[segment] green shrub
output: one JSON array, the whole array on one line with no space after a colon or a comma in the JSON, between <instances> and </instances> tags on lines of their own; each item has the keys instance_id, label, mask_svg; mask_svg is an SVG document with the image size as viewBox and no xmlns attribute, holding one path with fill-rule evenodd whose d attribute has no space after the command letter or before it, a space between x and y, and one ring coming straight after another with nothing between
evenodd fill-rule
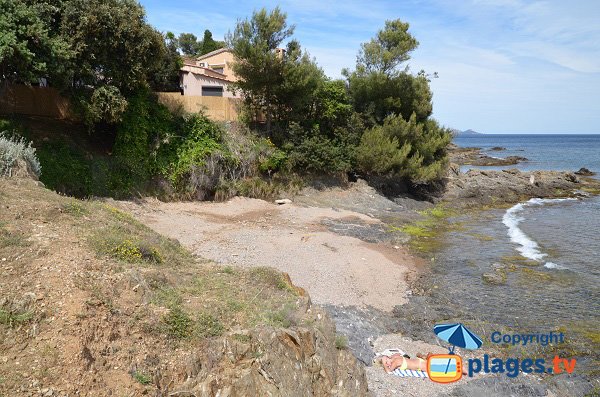
<instances>
[{"instance_id":1,"label":"green shrub","mask_svg":"<svg viewBox=\"0 0 600 397\"><path fill-rule=\"evenodd\" d=\"M33 318L33 312L29 311L23 311L17 312L0 308L0 324L3 324L12 327L25 323L29 321Z\"/></svg>"},{"instance_id":2,"label":"green shrub","mask_svg":"<svg viewBox=\"0 0 600 397\"><path fill-rule=\"evenodd\" d=\"M398 141L395 137L390 137L386 135L381 127L376 127L365 132L361 139L361 144L358 146L356 158L357 166L361 171L367 174L372 174L385 175L400 170L410 149L410 144L406 144L400 149Z\"/></svg>"},{"instance_id":3,"label":"green shrub","mask_svg":"<svg viewBox=\"0 0 600 397\"><path fill-rule=\"evenodd\" d=\"M22 138L17 138L9 137L4 133L0 133L0 176L11 176L16 166L18 166L19 161L24 162L27 166L35 175L39 177L41 172L41 166L36 154L36 149L32 147L30 142L28 143Z\"/></svg>"},{"instance_id":4,"label":"green shrub","mask_svg":"<svg viewBox=\"0 0 600 397\"><path fill-rule=\"evenodd\" d=\"M348 339L346 336L342 335L336 335L335 341L335 345L338 350L344 350L348 348Z\"/></svg>"},{"instance_id":5,"label":"green shrub","mask_svg":"<svg viewBox=\"0 0 600 397\"><path fill-rule=\"evenodd\" d=\"M149 385L152 381L152 380L151 376L145 373L137 371L132 372L132 377L138 382L143 385Z\"/></svg>"},{"instance_id":6,"label":"green shrub","mask_svg":"<svg viewBox=\"0 0 600 397\"><path fill-rule=\"evenodd\" d=\"M293 124L289 127L295 131L291 134L296 138L292 143L288 143L285 147L289 154L289 160L292 167L297 170L303 172L326 173L344 172L351 169L352 156L351 152L355 147L336 136L331 137L323 134L317 126L313 126L311 130L305 131L298 125Z\"/></svg>"},{"instance_id":7,"label":"green shrub","mask_svg":"<svg viewBox=\"0 0 600 397\"><path fill-rule=\"evenodd\" d=\"M270 139L259 139L254 147L257 153L258 169L261 173L269 175L282 170L287 167L288 157L286 153L275 146Z\"/></svg>"},{"instance_id":8,"label":"green shrub","mask_svg":"<svg viewBox=\"0 0 600 397\"><path fill-rule=\"evenodd\" d=\"M223 324L219 320L219 319L210 314L206 313L199 313L196 324L196 334L200 337L210 337L219 336L223 333L224 329Z\"/></svg>"},{"instance_id":9,"label":"green shrub","mask_svg":"<svg viewBox=\"0 0 600 397\"><path fill-rule=\"evenodd\" d=\"M42 143L38 150L38 155L44 170L39 179L48 187L58 192L71 195L78 197L85 197L94 194L93 183L93 179L90 166L90 162L85 156L83 152L74 146L70 145L63 141L57 140Z\"/></svg>"},{"instance_id":10,"label":"green shrub","mask_svg":"<svg viewBox=\"0 0 600 397\"><path fill-rule=\"evenodd\" d=\"M193 330L193 322L189 315L179 306L174 306L176 307L171 308L167 314L163 318L163 322L166 328L167 334L172 337L178 339L184 339L192 336Z\"/></svg>"},{"instance_id":11,"label":"green shrub","mask_svg":"<svg viewBox=\"0 0 600 397\"><path fill-rule=\"evenodd\" d=\"M364 133L357 151L357 160L356 164L359 171L368 174L376 175L397 176L406 178L414 183L427 183L442 177L444 173L448 162L446 152L446 148L452 137L447 129L441 127L433 120L418 122L414 113L408 121L399 116L389 116L382 125L374 127Z\"/></svg>"},{"instance_id":12,"label":"green shrub","mask_svg":"<svg viewBox=\"0 0 600 397\"><path fill-rule=\"evenodd\" d=\"M94 89L89 98L85 95L79 95L76 102L77 106L76 110L80 112L85 123L90 127L101 121L112 123L116 123L120 121L122 116L128 106L128 102L117 87L108 85L110 86L102 86Z\"/></svg>"}]
</instances>

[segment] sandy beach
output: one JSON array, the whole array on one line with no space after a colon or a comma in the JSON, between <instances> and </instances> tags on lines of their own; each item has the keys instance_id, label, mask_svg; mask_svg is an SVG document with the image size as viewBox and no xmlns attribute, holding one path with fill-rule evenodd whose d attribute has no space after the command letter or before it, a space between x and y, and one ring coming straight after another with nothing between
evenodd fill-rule
<instances>
[{"instance_id":1,"label":"sandy beach","mask_svg":"<svg viewBox=\"0 0 600 397\"><path fill-rule=\"evenodd\" d=\"M347 190L337 189L320 192L311 192L310 197L299 198L300 204L294 203L279 205L261 200L238 197L223 203L205 202L177 202L167 203L149 199L139 202L119 202L119 206L131 213L138 219L161 234L178 240L196 255L223 265L244 267L269 266L289 274L294 284L306 290L314 303L325 306L329 311L346 310L372 310L389 316L395 306L405 304L410 293L409 282L418 272L423 260L411 255L405 247L387 242L368 242L369 237L358 238L346 235L351 228L378 230L385 226L374 216L346 209L315 207L315 203L328 203L333 197L336 203L349 208L353 206L374 212L379 208L401 210L407 216L414 211L402 208L361 184ZM449 392L457 385L440 385L427 380L398 378L384 373L379 366L367 366L370 390L377 396L407 395L427 396L441 392ZM414 356L418 352L445 352L445 348L410 339L398 334L370 334L364 330L357 330L357 336L364 339L363 344L375 351L399 347ZM378 208L359 207L361 199ZM345 229L340 233L331 224L344 225Z\"/></svg>"}]
</instances>

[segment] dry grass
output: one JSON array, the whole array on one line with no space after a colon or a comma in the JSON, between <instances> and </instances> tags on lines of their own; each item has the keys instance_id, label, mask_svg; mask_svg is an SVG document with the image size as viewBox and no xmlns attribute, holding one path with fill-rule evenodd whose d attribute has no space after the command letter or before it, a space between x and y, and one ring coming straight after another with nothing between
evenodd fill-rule
<instances>
[{"instance_id":1,"label":"dry grass","mask_svg":"<svg viewBox=\"0 0 600 397\"><path fill-rule=\"evenodd\" d=\"M308 315L305 310L306 299L298 297L295 290L280 273L268 268L245 270L216 265L194 257L176 241L161 236L134 219L130 215L100 201L82 201L58 195L40 187L34 181L0 178L3 209L0 213L0 259L0 284L3 292L0 298L0 356L13 357L8 363L0 361L0 395L11 395L23 384L31 384L32 380L21 375L27 373L46 383L55 384L66 382L77 384L82 393L106 385L111 376L105 369L119 367L128 375L120 386L131 396L136 388L152 387L155 364L144 364L145 357L156 356L164 360L176 359L181 352L200 348L206 339L259 326L285 327L302 321ZM98 364L107 346L111 346L109 367ZM97 365L93 381L88 375L90 365ZM48 350L47 346L61 346L60 350ZM62 374L53 369L60 365ZM30 346L24 351L18 346ZM90 331L96 335L90 339Z\"/></svg>"}]
</instances>

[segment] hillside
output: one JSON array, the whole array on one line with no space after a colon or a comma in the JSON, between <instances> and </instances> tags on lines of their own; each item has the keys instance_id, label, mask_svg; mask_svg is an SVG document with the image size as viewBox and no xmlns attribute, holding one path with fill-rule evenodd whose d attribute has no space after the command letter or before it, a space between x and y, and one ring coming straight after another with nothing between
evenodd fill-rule
<instances>
[{"instance_id":1,"label":"hillside","mask_svg":"<svg viewBox=\"0 0 600 397\"><path fill-rule=\"evenodd\" d=\"M304 291L294 286L284 274L262 267L246 270L223 266L193 256L175 241L162 237L117 208L100 201L82 201L57 195L30 179L0 178L0 284L3 290L0 306L0 395L75 395L98 396L115 395L196 396L275 395L358 396L367 394L367 385L363 369L336 335L334 326L320 307L312 305Z\"/></svg>"}]
</instances>

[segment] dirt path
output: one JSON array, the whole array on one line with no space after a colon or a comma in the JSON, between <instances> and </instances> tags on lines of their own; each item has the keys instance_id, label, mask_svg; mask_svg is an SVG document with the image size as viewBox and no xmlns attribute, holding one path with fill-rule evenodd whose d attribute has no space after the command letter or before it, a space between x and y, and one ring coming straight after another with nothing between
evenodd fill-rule
<instances>
[{"instance_id":1,"label":"dirt path","mask_svg":"<svg viewBox=\"0 0 600 397\"><path fill-rule=\"evenodd\" d=\"M314 302L320 304L371 306L388 312L396 305L405 303L407 287L406 277L414 268L414 259L402 248L394 248L389 245L365 242L355 237L343 236L330 231L321 221L340 221L345 224L370 225L382 225L379 220L351 211L298 206L289 204L279 206L265 201L245 198L236 198L224 203L164 203L157 201L145 201L141 204L119 203L140 220L161 234L177 239L197 255L226 265L247 267L258 266L271 266L289 274L295 284L307 290Z\"/></svg>"}]
</instances>

